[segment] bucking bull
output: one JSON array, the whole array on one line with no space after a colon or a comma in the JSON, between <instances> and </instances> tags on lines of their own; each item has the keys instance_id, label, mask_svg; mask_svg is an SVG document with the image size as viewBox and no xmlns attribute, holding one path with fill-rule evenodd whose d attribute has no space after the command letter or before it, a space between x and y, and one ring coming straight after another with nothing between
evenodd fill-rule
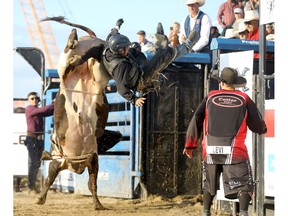
<instances>
[{"instance_id":1,"label":"bucking bull","mask_svg":"<svg viewBox=\"0 0 288 216\"><path fill-rule=\"evenodd\" d=\"M109 74L102 63L102 56L100 55L96 58L91 58L83 64L75 67L69 65L69 60L74 54L82 55L93 46L97 46L100 50L104 48L105 41L97 38L95 33L87 27L65 21L64 17L49 17L41 21L55 21L75 27L69 36L67 44L60 56L58 64L58 70L60 81L60 88L55 100L54 109L54 129L51 138L51 152L43 152L42 156L42 160L50 160L48 177L45 181L45 185L36 201L37 204L45 204L48 191L60 171L67 169L78 174L82 174L87 166L89 174L89 180L88 185L93 197L94 210L104 209L98 198L97 193L98 155L106 151L117 143L121 139L122 135L118 132L105 130L108 116L108 102L105 93L105 88L110 78ZM79 28L87 32L89 36L85 36L78 39L76 28Z\"/></svg>"}]
</instances>

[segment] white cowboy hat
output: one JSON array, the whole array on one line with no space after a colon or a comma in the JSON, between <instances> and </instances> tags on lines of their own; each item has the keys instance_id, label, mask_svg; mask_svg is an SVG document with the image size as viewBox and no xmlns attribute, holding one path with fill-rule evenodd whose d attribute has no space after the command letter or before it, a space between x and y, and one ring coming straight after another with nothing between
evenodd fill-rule
<instances>
[{"instance_id":1,"label":"white cowboy hat","mask_svg":"<svg viewBox=\"0 0 288 216\"><path fill-rule=\"evenodd\" d=\"M245 31L246 30L246 26L244 22L240 22L238 26L238 29L234 32L237 33L238 33L238 34Z\"/></svg>"},{"instance_id":2,"label":"white cowboy hat","mask_svg":"<svg viewBox=\"0 0 288 216\"><path fill-rule=\"evenodd\" d=\"M235 33L233 28L228 28L227 30L226 28L225 35L226 36L219 36L219 38L227 38L227 39L236 37L237 39L239 35L237 34L239 33Z\"/></svg>"},{"instance_id":3,"label":"white cowboy hat","mask_svg":"<svg viewBox=\"0 0 288 216\"><path fill-rule=\"evenodd\" d=\"M247 10L246 12L245 10L244 21L244 22L248 22L252 20L259 20L259 13L255 10Z\"/></svg>"},{"instance_id":4,"label":"white cowboy hat","mask_svg":"<svg viewBox=\"0 0 288 216\"><path fill-rule=\"evenodd\" d=\"M186 5L197 3L199 4L199 7L203 6L205 4L205 0L186 0Z\"/></svg>"}]
</instances>

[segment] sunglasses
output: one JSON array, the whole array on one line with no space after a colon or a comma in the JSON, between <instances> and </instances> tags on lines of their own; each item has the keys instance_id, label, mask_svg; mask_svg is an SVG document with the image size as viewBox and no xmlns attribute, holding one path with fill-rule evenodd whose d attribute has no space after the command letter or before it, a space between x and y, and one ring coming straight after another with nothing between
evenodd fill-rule
<instances>
[{"instance_id":1,"label":"sunglasses","mask_svg":"<svg viewBox=\"0 0 288 216\"><path fill-rule=\"evenodd\" d=\"M31 97L30 100L39 100L41 98L37 97Z\"/></svg>"}]
</instances>

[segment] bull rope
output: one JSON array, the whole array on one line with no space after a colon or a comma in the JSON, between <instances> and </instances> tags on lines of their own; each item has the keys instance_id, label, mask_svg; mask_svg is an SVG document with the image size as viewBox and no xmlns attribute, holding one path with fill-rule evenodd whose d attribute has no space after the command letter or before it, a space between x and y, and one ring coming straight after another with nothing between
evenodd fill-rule
<instances>
[{"instance_id":1,"label":"bull rope","mask_svg":"<svg viewBox=\"0 0 288 216\"><path fill-rule=\"evenodd\" d=\"M103 94L103 92L101 93L93 93L84 91L71 89L65 88L64 87L65 90L74 92L78 93L82 93L94 95L99 95Z\"/></svg>"},{"instance_id":2,"label":"bull rope","mask_svg":"<svg viewBox=\"0 0 288 216\"><path fill-rule=\"evenodd\" d=\"M73 156L69 157L67 156L63 156L65 160L75 163L81 163L85 161L93 155L91 154L85 154L87 155Z\"/></svg>"},{"instance_id":3,"label":"bull rope","mask_svg":"<svg viewBox=\"0 0 288 216\"><path fill-rule=\"evenodd\" d=\"M92 154L90 153L84 155L74 156L67 156L62 153L64 153L62 147L57 144L59 144L56 139L54 139L51 137L50 139L51 143L55 149L55 151L58 155L51 155L51 153L44 151L50 158L49 159L47 158L46 160L52 160L53 158L53 156L56 156L61 157L57 159L61 159L63 158L68 161L76 163L79 163L86 162L84 161L91 157L93 153ZM43 153L42 154L43 156Z\"/></svg>"}]
</instances>

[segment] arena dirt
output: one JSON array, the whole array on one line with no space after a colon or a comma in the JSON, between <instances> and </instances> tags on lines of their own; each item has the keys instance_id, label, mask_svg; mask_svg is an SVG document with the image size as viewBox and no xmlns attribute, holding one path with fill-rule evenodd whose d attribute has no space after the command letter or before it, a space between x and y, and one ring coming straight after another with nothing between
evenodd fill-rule
<instances>
[{"instance_id":1,"label":"arena dirt","mask_svg":"<svg viewBox=\"0 0 288 216\"><path fill-rule=\"evenodd\" d=\"M37 195L32 195L25 191L21 192L14 192L14 216L69 216L97 216L130 216L134 215L141 216L146 216L150 215L157 216L202 216L202 201L201 196L190 198L176 197L172 199L155 196L148 196L147 200L135 199L125 199L106 197L99 197L101 203L108 210L94 211L92 197L72 193L72 194L50 191L48 193L46 203L43 205L34 204ZM212 215L224 215L222 214L215 214Z\"/></svg>"}]
</instances>

